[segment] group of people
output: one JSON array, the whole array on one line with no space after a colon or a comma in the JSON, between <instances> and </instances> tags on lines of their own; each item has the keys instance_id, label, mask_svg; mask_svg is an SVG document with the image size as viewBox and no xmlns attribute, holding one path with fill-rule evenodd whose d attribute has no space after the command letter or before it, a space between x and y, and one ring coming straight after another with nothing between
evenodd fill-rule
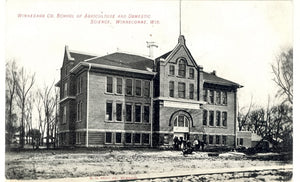
<instances>
[{"instance_id":1,"label":"group of people","mask_svg":"<svg viewBox=\"0 0 300 182\"><path fill-rule=\"evenodd\" d=\"M190 140L184 140L183 137L178 138L176 135L173 140L173 146L174 150L184 150L191 149L193 151L200 151L200 146L202 151L204 150L204 148L205 142L201 140L195 138L192 143Z\"/></svg>"}]
</instances>

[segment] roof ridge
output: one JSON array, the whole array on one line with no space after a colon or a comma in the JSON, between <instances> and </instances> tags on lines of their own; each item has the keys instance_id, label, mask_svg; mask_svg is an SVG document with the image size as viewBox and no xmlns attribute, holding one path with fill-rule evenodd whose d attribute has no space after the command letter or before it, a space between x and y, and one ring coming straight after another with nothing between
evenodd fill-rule
<instances>
[{"instance_id":1,"label":"roof ridge","mask_svg":"<svg viewBox=\"0 0 300 182\"><path fill-rule=\"evenodd\" d=\"M90 53L82 51L73 50L69 50L69 52L80 54L85 55L99 57L103 56L104 55L93 54L95 53Z\"/></svg>"},{"instance_id":2,"label":"roof ridge","mask_svg":"<svg viewBox=\"0 0 300 182\"><path fill-rule=\"evenodd\" d=\"M134 53L133 52L125 51L119 51L121 50L118 51L111 54L117 53L130 54L128 55L138 56L149 59L154 60L152 58L147 55Z\"/></svg>"}]
</instances>

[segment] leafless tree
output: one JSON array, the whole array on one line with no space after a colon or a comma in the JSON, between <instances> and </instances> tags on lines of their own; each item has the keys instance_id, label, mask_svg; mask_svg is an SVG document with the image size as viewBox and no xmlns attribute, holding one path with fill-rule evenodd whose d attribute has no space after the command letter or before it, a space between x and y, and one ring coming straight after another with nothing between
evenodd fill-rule
<instances>
[{"instance_id":1,"label":"leafless tree","mask_svg":"<svg viewBox=\"0 0 300 182\"><path fill-rule=\"evenodd\" d=\"M44 133L46 129L46 142L47 148L50 148L50 145L49 140L52 135L51 129L54 121L55 121L55 104L56 106L55 95L53 89L54 84L53 83L49 86L45 86L43 89L38 91L38 98L39 96L38 103L38 109L39 113L40 127L42 135L43 138L44 134Z\"/></svg>"},{"instance_id":2,"label":"leafless tree","mask_svg":"<svg viewBox=\"0 0 300 182\"><path fill-rule=\"evenodd\" d=\"M291 104L293 104L293 50L294 49L290 48L286 51L282 51L282 53L276 58L276 62L272 65L271 64L274 77L273 79L275 83L279 86L278 96L283 97L281 96L285 96L284 102L288 101Z\"/></svg>"},{"instance_id":3,"label":"leafless tree","mask_svg":"<svg viewBox=\"0 0 300 182\"><path fill-rule=\"evenodd\" d=\"M241 108L238 112L238 118L237 116L239 131L246 130L248 130L249 131L247 127L248 126L249 126L250 119L250 115L253 105L253 97L251 97L251 101L248 107L245 107ZM247 110L246 113L243 111Z\"/></svg>"},{"instance_id":4,"label":"leafless tree","mask_svg":"<svg viewBox=\"0 0 300 182\"><path fill-rule=\"evenodd\" d=\"M33 129L32 114L34 102L35 102L34 95L30 92L27 98L27 100L25 108L25 125L26 139L27 143L30 143L33 142L28 140L30 136L32 129Z\"/></svg>"},{"instance_id":5,"label":"leafless tree","mask_svg":"<svg viewBox=\"0 0 300 182\"><path fill-rule=\"evenodd\" d=\"M38 115L38 124L39 130L41 134L40 143L41 145L45 144L43 142L43 138L45 133L46 123L44 119L43 105L42 98L40 96L40 90L39 90L36 95L36 99L37 99L35 103L36 103L36 107L38 112L37 111Z\"/></svg>"},{"instance_id":6,"label":"leafless tree","mask_svg":"<svg viewBox=\"0 0 300 182\"><path fill-rule=\"evenodd\" d=\"M5 124L6 128L6 144L12 143L11 142L11 141L14 135L17 130L16 122L17 122L17 114L12 112L16 109L14 103L16 100L16 93L18 77L18 74L16 62L13 60L6 62L6 120Z\"/></svg>"},{"instance_id":7,"label":"leafless tree","mask_svg":"<svg viewBox=\"0 0 300 182\"><path fill-rule=\"evenodd\" d=\"M19 74L16 92L18 97L18 101L17 102L19 107L21 111L21 124L20 141L21 147L24 148L24 144L25 128L25 124L24 122L25 118L25 114L27 99L29 93L34 84L35 80L35 74L31 74L27 73L25 69L22 67L19 72Z\"/></svg>"}]
</instances>

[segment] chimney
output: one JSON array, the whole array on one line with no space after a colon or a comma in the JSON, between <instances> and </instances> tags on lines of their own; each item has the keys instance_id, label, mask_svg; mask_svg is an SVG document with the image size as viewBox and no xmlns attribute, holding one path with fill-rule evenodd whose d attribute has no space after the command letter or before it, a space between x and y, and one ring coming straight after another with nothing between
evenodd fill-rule
<instances>
[{"instance_id":1,"label":"chimney","mask_svg":"<svg viewBox=\"0 0 300 182\"><path fill-rule=\"evenodd\" d=\"M147 42L147 48L149 48L149 57L151 58L155 57L154 56L153 50L154 52L153 48L156 47L157 49L158 46L154 43L156 42L148 42L147 40L146 44Z\"/></svg>"},{"instance_id":2,"label":"chimney","mask_svg":"<svg viewBox=\"0 0 300 182\"><path fill-rule=\"evenodd\" d=\"M216 70L213 70L211 73L211 74L216 76Z\"/></svg>"}]
</instances>

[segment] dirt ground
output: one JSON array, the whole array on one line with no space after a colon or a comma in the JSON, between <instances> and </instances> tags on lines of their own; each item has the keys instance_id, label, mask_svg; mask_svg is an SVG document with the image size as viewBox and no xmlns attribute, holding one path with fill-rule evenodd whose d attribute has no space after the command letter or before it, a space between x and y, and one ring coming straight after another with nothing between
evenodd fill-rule
<instances>
[{"instance_id":1,"label":"dirt ground","mask_svg":"<svg viewBox=\"0 0 300 182\"><path fill-rule=\"evenodd\" d=\"M271 154L267 154L275 157L264 159L266 158L249 157L239 153L227 153L217 156L211 156L210 153L202 152L195 152L191 155L185 156L179 151L169 151L150 149L126 150L107 149L105 150L95 150L77 149L75 150L56 150L22 151L6 152L5 161L5 174L7 179L37 179L86 177L97 176L125 175L144 174L181 171L186 170L222 168L239 168L259 166L263 166L292 164L292 161L286 161L278 160L277 155ZM266 157L266 154L261 155Z\"/></svg>"}]
</instances>

